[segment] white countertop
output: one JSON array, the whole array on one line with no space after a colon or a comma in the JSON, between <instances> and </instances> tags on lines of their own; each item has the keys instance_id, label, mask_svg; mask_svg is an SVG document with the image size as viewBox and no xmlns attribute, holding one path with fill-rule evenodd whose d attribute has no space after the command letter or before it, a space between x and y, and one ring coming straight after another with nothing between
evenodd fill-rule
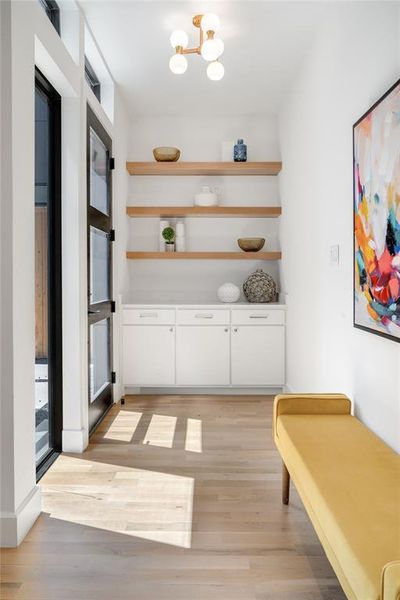
<instances>
[{"instance_id":1,"label":"white countertop","mask_svg":"<svg viewBox=\"0 0 400 600\"><path fill-rule=\"evenodd\" d=\"M253 309L269 309L267 310L285 309L286 305L282 303L256 303L242 302L230 303L216 302L212 303L198 302L164 302L166 301L158 303L137 302L127 303L122 303L122 308L135 308L139 307L158 308L169 308L173 307L180 308L184 308L205 307L215 309L224 309L222 308L230 309L235 308L242 309L246 308Z\"/></svg>"}]
</instances>

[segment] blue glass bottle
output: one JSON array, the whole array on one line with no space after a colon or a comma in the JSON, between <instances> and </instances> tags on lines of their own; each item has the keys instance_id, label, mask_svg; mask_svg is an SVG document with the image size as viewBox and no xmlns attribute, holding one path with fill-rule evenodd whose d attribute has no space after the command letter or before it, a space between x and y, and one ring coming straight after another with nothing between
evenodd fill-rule
<instances>
[{"instance_id":1,"label":"blue glass bottle","mask_svg":"<svg viewBox=\"0 0 400 600\"><path fill-rule=\"evenodd\" d=\"M247 145L243 143L243 139L238 139L237 144L234 145L234 161L237 162L246 162L247 160Z\"/></svg>"}]
</instances>

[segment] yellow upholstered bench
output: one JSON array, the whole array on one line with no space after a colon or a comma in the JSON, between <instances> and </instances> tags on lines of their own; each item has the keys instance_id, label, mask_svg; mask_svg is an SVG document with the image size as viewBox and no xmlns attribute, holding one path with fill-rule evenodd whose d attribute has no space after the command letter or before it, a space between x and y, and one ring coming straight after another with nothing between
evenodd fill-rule
<instances>
[{"instance_id":1,"label":"yellow upholstered bench","mask_svg":"<svg viewBox=\"0 0 400 600\"><path fill-rule=\"evenodd\" d=\"M290 477L295 485L328 558L349 600L400 600L400 457L351 414L351 401L344 395L292 395L277 395L274 404L274 440L283 460L283 475L282 500L286 505L289 500Z\"/></svg>"}]
</instances>

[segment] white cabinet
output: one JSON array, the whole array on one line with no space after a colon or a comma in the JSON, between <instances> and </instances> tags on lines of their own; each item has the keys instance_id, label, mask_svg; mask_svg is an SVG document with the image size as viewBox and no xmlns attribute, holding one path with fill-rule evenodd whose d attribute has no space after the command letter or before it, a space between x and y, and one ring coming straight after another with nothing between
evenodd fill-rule
<instances>
[{"instance_id":1,"label":"white cabinet","mask_svg":"<svg viewBox=\"0 0 400 600\"><path fill-rule=\"evenodd\" d=\"M232 326L231 343L231 385L248 386L279 386L284 384L284 327L280 325L244 325L240 326Z\"/></svg>"},{"instance_id":2,"label":"white cabinet","mask_svg":"<svg viewBox=\"0 0 400 600\"><path fill-rule=\"evenodd\" d=\"M151 325L147 326L135 325L123 325L123 377L124 385L146 386L171 385L175 384L175 327L170 325Z\"/></svg>"},{"instance_id":3,"label":"white cabinet","mask_svg":"<svg viewBox=\"0 0 400 600\"><path fill-rule=\"evenodd\" d=\"M281 387L285 382L285 311L281 304L274 307L259 304L230 307L218 305L175 306L137 305L125 305L122 316L123 341L122 346L123 380L124 386L149 387L185 386L190 387Z\"/></svg>"},{"instance_id":4,"label":"white cabinet","mask_svg":"<svg viewBox=\"0 0 400 600\"><path fill-rule=\"evenodd\" d=\"M228 326L210 326L206 325L194 326L178 326L176 336L176 367L177 385L217 386L230 384L230 332Z\"/></svg>"}]
</instances>

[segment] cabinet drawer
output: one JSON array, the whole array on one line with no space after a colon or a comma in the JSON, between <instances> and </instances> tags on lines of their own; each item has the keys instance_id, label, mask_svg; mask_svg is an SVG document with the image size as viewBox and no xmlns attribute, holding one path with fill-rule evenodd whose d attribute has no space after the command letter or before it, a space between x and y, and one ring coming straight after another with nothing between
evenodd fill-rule
<instances>
[{"instance_id":1,"label":"cabinet drawer","mask_svg":"<svg viewBox=\"0 0 400 600\"><path fill-rule=\"evenodd\" d=\"M189 309L177 309L177 324L184 325L218 325L229 324L230 320L230 310L218 310L196 309L195 310Z\"/></svg>"},{"instance_id":2,"label":"cabinet drawer","mask_svg":"<svg viewBox=\"0 0 400 600\"><path fill-rule=\"evenodd\" d=\"M276 310L260 309L258 308L253 310L246 309L242 310L232 310L232 325L284 325L285 321L285 310Z\"/></svg>"},{"instance_id":3,"label":"cabinet drawer","mask_svg":"<svg viewBox=\"0 0 400 600\"><path fill-rule=\"evenodd\" d=\"M168 309L158 309L144 308L142 309L123 309L122 322L123 325L147 325L170 324L175 324L175 311Z\"/></svg>"}]
</instances>

